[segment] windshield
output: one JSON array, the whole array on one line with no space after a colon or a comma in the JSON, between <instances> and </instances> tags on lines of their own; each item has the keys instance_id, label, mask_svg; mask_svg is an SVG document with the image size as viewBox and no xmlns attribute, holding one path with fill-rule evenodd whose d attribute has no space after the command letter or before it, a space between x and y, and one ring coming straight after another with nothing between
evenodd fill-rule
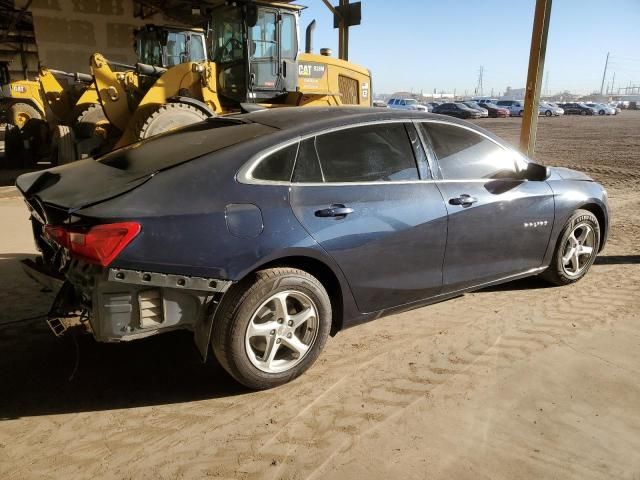
<instances>
[{"instance_id":1,"label":"windshield","mask_svg":"<svg viewBox=\"0 0 640 480\"><path fill-rule=\"evenodd\" d=\"M244 48L245 42L242 19L239 8L231 8L219 9L215 11L213 15L213 55L214 61L221 63L233 62L244 58Z\"/></svg>"},{"instance_id":2,"label":"windshield","mask_svg":"<svg viewBox=\"0 0 640 480\"><path fill-rule=\"evenodd\" d=\"M157 31L142 31L137 34L136 39L136 51L138 59L138 62L146 64L159 66L163 65L161 42Z\"/></svg>"}]
</instances>

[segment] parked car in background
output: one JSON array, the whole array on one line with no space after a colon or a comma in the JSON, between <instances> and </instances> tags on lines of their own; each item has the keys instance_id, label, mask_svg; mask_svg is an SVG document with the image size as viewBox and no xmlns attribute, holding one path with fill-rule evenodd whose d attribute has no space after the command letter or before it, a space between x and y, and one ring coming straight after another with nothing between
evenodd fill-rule
<instances>
[{"instance_id":1,"label":"parked car in background","mask_svg":"<svg viewBox=\"0 0 640 480\"><path fill-rule=\"evenodd\" d=\"M464 119L474 119L481 118L482 114L478 110L472 109L463 104L459 103L445 103L435 108L432 113L442 114Z\"/></svg>"},{"instance_id":2,"label":"parked car in background","mask_svg":"<svg viewBox=\"0 0 640 480\"><path fill-rule=\"evenodd\" d=\"M432 110L436 107L442 104L442 102L428 102L428 105L430 105L432 109Z\"/></svg>"},{"instance_id":3,"label":"parked car in background","mask_svg":"<svg viewBox=\"0 0 640 480\"><path fill-rule=\"evenodd\" d=\"M472 109L478 110L481 114L483 118L485 118L489 116L488 111L487 109L482 106L481 106L475 102L469 101L465 101L467 102L459 102L461 103L468 107Z\"/></svg>"},{"instance_id":4,"label":"parked car in background","mask_svg":"<svg viewBox=\"0 0 640 480\"><path fill-rule=\"evenodd\" d=\"M569 102L562 105L563 111L564 109L565 114L572 115L583 115L583 116L596 114L595 110L585 105L585 104L573 102Z\"/></svg>"},{"instance_id":5,"label":"parked car in background","mask_svg":"<svg viewBox=\"0 0 640 480\"><path fill-rule=\"evenodd\" d=\"M547 116L547 117L563 115L564 114L564 110L556 105L551 103L541 102L539 106L539 114Z\"/></svg>"},{"instance_id":6,"label":"parked car in background","mask_svg":"<svg viewBox=\"0 0 640 480\"><path fill-rule=\"evenodd\" d=\"M484 98L480 99L476 99L478 100L472 99L471 101L477 102L478 104L491 103L495 105L498 101L498 99L495 99Z\"/></svg>"},{"instance_id":7,"label":"parked car in background","mask_svg":"<svg viewBox=\"0 0 640 480\"><path fill-rule=\"evenodd\" d=\"M429 108L425 106L418 103L417 100L408 98L409 99L401 98L391 98L387 103L387 107L394 109L416 111L420 111L427 112Z\"/></svg>"},{"instance_id":8,"label":"parked car in background","mask_svg":"<svg viewBox=\"0 0 640 480\"><path fill-rule=\"evenodd\" d=\"M622 112L622 110L619 103L614 102L607 105L614 109L616 113L614 114L618 114Z\"/></svg>"},{"instance_id":9,"label":"parked car in background","mask_svg":"<svg viewBox=\"0 0 640 480\"><path fill-rule=\"evenodd\" d=\"M20 176L16 183L30 208L34 237L42 255L41 265L63 280L48 319L61 335L70 324L90 331L99 342L130 341L178 329L190 331L204 359L211 347L220 365L239 382L252 389L266 389L289 382L305 372L318 358L330 334L387 315L431 304L491 285L536 275L555 285L573 284L585 276L606 242L609 213L605 189L580 171L537 165L491 133L466 122L413 111L346 107L269 109L241 115L214 118L136 143L103 156Z\"/></svg>"},{"instance_id":10,"label":"parked car in background","mask_svg":"<svg viewBox=\"0 0 640 480\"><path fill-rule=\"evenodd\" d=\"M600 115L614 115L617 113L615 109L607 105L600 103L587 103L586 105L589 107L594 109Z\"/></svg>"},{"instance_id":11,"label":"parked car in background","mask_svg":"<svg viewBox=\"0 0 640 480\"><path fill-rule=\"evenodd\" d=\"M384 108L388 108L388 106L386 102L379 100L374 100L372 105L375 107Z\"/></svg>"},{"instance_id":12,"label":"parked car in background","mask_svg":"<svg viewBox=\"0 0 640 480\"><path fill-rule=\"evenodd\" d=\"M509 108L511 116L522 116L524 109L524 102L519 100L501 100L496 103L497 106Z\"/></svg>"},{"instance_id":13,"label":"parked car in background","mask_svg":"<svg viewBox=\"0 0 640 480\"><path fill-rule=\"evenodd\" d=\"M510 112L508 108L504 107L499 107L495 104L486 102L481 105L488 111L488 116L492 118L505 118L510 116Z\"/></svg>"}]
</instances>

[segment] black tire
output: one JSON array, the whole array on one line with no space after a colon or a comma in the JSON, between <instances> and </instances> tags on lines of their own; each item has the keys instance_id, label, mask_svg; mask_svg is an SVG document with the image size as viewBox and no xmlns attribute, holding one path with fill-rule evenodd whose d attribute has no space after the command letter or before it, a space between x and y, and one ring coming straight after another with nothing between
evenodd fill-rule
<instances>
[{"instance_id":1,"label":"black tire","mask_svg":"<svg viewBox=\"0 0 640 480\"><path fill-rule=\"evenodd\" d=\"M600 114L598 115L605 115L606 112L605 111L601 109L598 113Z\"/></svg>"},{"instance_id":2,"label":"black tire","mask_svg":"<svg viewBox=\"0 0 640 480\"><path fill-rule=\"evenodd\" d=\"M546 111L545 112L545 116L550 117L554 114L549 110L548 110Z\"/></svg>"},{"instance_id":3,"label":"black tire","mask_svg":"<svg viewBox=\"0 0 640 480\"><path fill-rule=\"evenodd\" d=\"M292 268L273 268L256 272L232 287L225 295L214 319L211 343L217 360L230 375L246 387L257 390L273 388L293 380L305 371L314 363L324 347L330 331L332 314L330 299L324 287L315 277L304 271ZM258 308L268 299L275 294L284 291L294 291L302 293L314 302L318 315L317 332L309 349L298 363L288 370L277 373L270 373L260 370L250 361L245 342L245 336L251 319Z\"/></svg>"},{"instance_id":4,"label":"black tire","mask_svg":"<svg viewBox=\"0 0 640 480\"><path fill-rule=\"evenodd\" d=\"M584 116L587 115L587 111L583 110L579 113Z\"/></svg>"},{"instance_id":5,"label":"black tire","mask_svg":"<svg viewBox=\"0 0 640 480\"><path fill-rule=\"evenodd\" d=\"M596 216L592 213L586 210L579 209L571 216L565 225L559 237L549 266L541 275L542 278L553 284L561 286L574 283L584 277L595 260L600 244L600 226ZM576 275L568 275L565 270L562 259L567 242L575 227L582 224L587 224L593 229L594 235L594 239L593 252L580 272Z\"/></svg>"},{"instance_id":6,"label":"black tire","mask_svg":"<svg viewBox=\"0 0 640 480\"><path fill-rule=\"evenodd\" d=\"M75 161L77 157L75 145L75 137L72 129L67 126L59 125L54 129L52 139L52 151L50 160L52 164L61 165Z\"/></svg>"},{"instance_id":7,"label":"black tire","mask_svg":"<svg viewBox=\"0 0 640 480\"><path fill-rule=\"evenodd\" d=\"M141 140L178 128L202 121L209 117L206 113L199 109L190 105L182 103L169 103L160 105L149 114L143 121L137 132L137 138Z\"/></svg>"},{"instance_id":8,"label":"black tire","mask_svg":"<svg viewBox=\"0 0 640 480\"><path fill-rule=\"evenodd\" d=\"M39 160L48 156L50 147L50 132L49 127L46 121L42 119L31 118L21 129L20 128L23 146L23 168L35 168Z\"/></svg>"},{"instance_id":9,"label":"black tire","mask_svg":"<svg viewBox=\"0 0 640 480\"><path fill-rule=\"evenodd\" d=\"M22 128L29 120L34 119L41 120L42 116L39 110L27 103L21 102L16 102L11 105L9 109L9 119L12 124Z\"/></svg>"},{"instance_id":10,"label":"black tire","mask_svg":"<svg viewBox=\"0 0 640 480\"><path fill-rule=\"evenodd\" d=\"M2 163L2 168L22 168L24 153L24 147L20 129L12 124L7 124L4 133L4 160Z\"/></svg>"},{"instance_id":11,"label":"black tire","mask_svg":"<svg viewBox=\"0 0 640 480\"><path fill-rule=\"evenodd\" d=\"M91 138L94 134L97 125L109 123L100 104L96 103L97 104L92 104L83 110L76 119L74 127L74 131L77 138Z\"/></svg>"}]
</instances>

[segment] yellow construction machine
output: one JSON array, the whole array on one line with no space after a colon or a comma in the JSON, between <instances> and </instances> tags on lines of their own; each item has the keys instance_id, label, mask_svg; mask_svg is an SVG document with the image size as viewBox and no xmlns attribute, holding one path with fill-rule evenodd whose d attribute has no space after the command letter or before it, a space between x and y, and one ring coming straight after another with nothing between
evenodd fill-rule
<instances>
[{"instance_id":1,"label":"yellow construction machine","mask_svg":"<svg viewBox=\"0 0 640 480\"><path fill-rule=\"evenodd\" d=\"M92 55L91 66L100 102L110 123L119 130L120 138L114 143L117 147L217 115L270 107L334 105L371 105L371 75L367 69L329 56L311 54L310 35L308 30L305 53L299 53L298 36L299 14L303 7L286 2L238 0L232 1L213 0L206 11L209 23L206 43L210 48L203 60L190 59L182 62L202 39L188 35L178 40L159 30L157 35L138 36L136 41L140 63L127 72L114 72L113 67L123 67L109 61L99 54ZM159 62L163 51L173 51L175 63ZM159 69L158 64L167 65Z\"/></svg>"},{"instance_id":2,"label":"yellow construction machine","mask_svg":"<svg viewBox=\"0 0 640 480\"><path fill-rule=\"evenodd\" d=\"M62 162L75 160L75 137L72 127L80 138L87 138L93 135L94 129L106 122L91 75L80 73L69 73L41 67L36 80L20 80L11 82L8 77L1 87L0 108L9 125L6 134L6 158L14 163L21 163L24 159L29 164L52 154Z\"/></svg>"}]
</instances>

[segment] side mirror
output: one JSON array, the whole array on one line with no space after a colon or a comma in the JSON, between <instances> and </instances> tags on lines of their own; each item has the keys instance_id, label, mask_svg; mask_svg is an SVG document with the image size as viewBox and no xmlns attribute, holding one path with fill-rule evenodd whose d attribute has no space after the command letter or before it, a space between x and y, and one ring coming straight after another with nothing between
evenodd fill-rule
<instances>
[{"instance_id":1,"label":"side mirror","mask_svg":"<svg viewBox=\"0 0 640 480\"><path fill-rule=\"evenodd\" d=\"M533 162L529 162L526 169L523 173L523 178L530 181L543 181L548 179L551 173L548 167Z\"/></svg>"}]
</instances>

